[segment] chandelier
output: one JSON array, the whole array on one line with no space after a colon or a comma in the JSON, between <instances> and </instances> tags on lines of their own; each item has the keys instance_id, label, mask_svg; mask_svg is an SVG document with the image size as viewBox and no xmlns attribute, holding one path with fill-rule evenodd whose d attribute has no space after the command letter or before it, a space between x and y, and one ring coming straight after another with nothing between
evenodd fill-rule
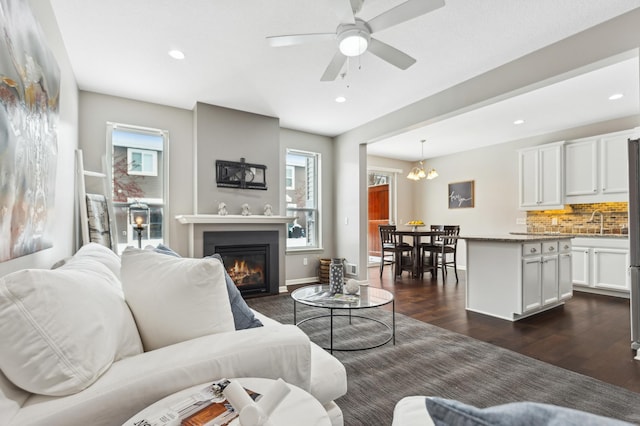
<instances>
[{"instance_id":1,"label":"chandelier","mask_svg":"<svg viewBox=\"0 0 640 426\"><path fill-rule=\"evenodd\" d=\"M424 160L420 160L418 166L412 168L407 177L407 178L411 180L418 181L424 179L430 180L438 177L438 173L434 168L430 168L427 173L424 167ZM421 142L421 156L423 159L424 155L423 149L425 140L423 139Z\"/></svg>"}]
</instances>

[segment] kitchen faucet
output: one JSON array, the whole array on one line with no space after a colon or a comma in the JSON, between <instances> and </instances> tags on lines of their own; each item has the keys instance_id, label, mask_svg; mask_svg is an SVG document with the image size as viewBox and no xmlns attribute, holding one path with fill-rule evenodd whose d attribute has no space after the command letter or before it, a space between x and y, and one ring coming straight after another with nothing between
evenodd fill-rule
<instances>
[{"instance_id":1,"label":"kitchen faucet","mask_svg":"<svg viewBox=\"0 0 640 426\"><path fill-rule=\"evenodd\" d=\"M589 223L593 223L595 214L598 213L600 216L600 234L603 234L603 213L598 210L594 210L590 218L587 222Z\"/></svg>"}]
</instances>

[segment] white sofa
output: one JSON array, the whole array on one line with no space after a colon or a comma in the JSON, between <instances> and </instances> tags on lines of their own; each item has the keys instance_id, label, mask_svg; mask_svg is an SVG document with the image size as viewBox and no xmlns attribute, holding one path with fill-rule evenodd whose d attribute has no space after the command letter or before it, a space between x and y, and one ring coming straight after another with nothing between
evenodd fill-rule
<instances>
[{"instance_id":1,"label":"white sofa","mask_svg":"<svg viewBox=\"0 0 640 426\"><path fill-rule=\"evenodd\" d=\"M225 377L249 377L280 378L309 392L325 406L334 426L343 424L342 413L334 400L345 394L347 386L344 366L335 358L311 342L301 330L292 325L283 325L259 313L253 313L265 326L240 330L229 327L229 308L218 299L230 298L216 289L214 312L206 312L209 302L208 284L195 288L190 285L207 274L203 282L225 280L214 259L170 259L165 255L143 250L123 253L121 270L119 257L98 245L92 244L84 247L63 266L54 270L20 271L0 279L0 425L119 425L153 402L187 387ZM190 283L175 283L178 276ZM209 333L207 327L217 328Z\"/></svg>"}]
</instances>

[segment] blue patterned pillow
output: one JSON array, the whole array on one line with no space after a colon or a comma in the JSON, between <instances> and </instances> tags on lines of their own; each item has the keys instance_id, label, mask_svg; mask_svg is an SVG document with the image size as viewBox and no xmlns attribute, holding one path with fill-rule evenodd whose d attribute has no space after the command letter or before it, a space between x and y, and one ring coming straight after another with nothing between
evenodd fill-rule
<instances>
[{"instance_id":1,"label":"blue patterned pillow","mask_svg":"<svg viewBox=\"0 0 640 426\"><path fill-rule=\"evenodd\" d=\"M237 287L225 269L225 281L234 320L235 329L238 330L259 327L263 326L262 322L256 318L253 312L246 303ZM154 251L171 256L180 257L180 255L166 245L158 244L158 246L154 248ZM222 264L223 262L221 257L219 254L215 254L207 257L217 258Z\"/></svg>"},{"instance_id":2,"label":"blue patterned pillow","mask_svg":"<svg viewBox=\"0 0 640 426\"><path fill-rule=\"evenodd\" d=\"M436 426L487 426L491 425L500 426L528 426L533 425L540 426L544 425L551 426L627 426L632 424L577 410L553 405L530 402L520 402L501 405L481 409L453 400L431 397L425 399L428 412Z\"/></svg>"}]
</instances>

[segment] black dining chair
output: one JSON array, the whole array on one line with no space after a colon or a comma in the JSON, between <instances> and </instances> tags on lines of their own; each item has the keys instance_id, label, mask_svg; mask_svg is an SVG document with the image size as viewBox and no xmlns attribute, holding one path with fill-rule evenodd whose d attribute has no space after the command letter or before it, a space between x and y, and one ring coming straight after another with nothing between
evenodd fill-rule
<instances>
[{"instance_id":1,"label":"black dining chair","mask_svg":"<svg viewBox=\"0 0 640 426\"><path fill-rule=\"evenodd\" d=\"M421 248L423 253L421 258L424 263L423 257L428 256L436 262L433 266L442 268L443 278L446 278L447 272L447 267L453 267L457 284L459 280L457 272L457 245L458 239L453 237L458 237L460 230L460 225L448 225L440 226L442 229L432 229L439 225L433 225L431 230L438 230L444 233L438 236L433 239L432 243L424 243Z\"/></svg>"},{"instance_id":2,"label":"black dining chair","mask_svg":"<svg viewBox=\"0 0 640 426\"><path fill-rule=\"evenodd\" d=\"M400 240L397 234L395 234L396 229L396 225L379 225L379 231L381 243L380 277L382 277L384 265L392 265L392 276L395 277L396 269L400 268L403 254L408 253L412 254L413 246Z\"/></svg>"},{"instance_id":3,"label":"black dining chair","mask_svg":"<svg viewBox=\"0 0 640 426\"><path fill-rule=\"evenodd\" d=\"M437 275L437 267L438 269L436 253L441 251L441 236L432 236L429 242L420 243L420 261L422 262L421 269L423 271L429 270L435 278ZM443 231L445 225L430 225L430 231ZM426 255L427 260L424 259Z\"/></svg>"}]
</instances>

